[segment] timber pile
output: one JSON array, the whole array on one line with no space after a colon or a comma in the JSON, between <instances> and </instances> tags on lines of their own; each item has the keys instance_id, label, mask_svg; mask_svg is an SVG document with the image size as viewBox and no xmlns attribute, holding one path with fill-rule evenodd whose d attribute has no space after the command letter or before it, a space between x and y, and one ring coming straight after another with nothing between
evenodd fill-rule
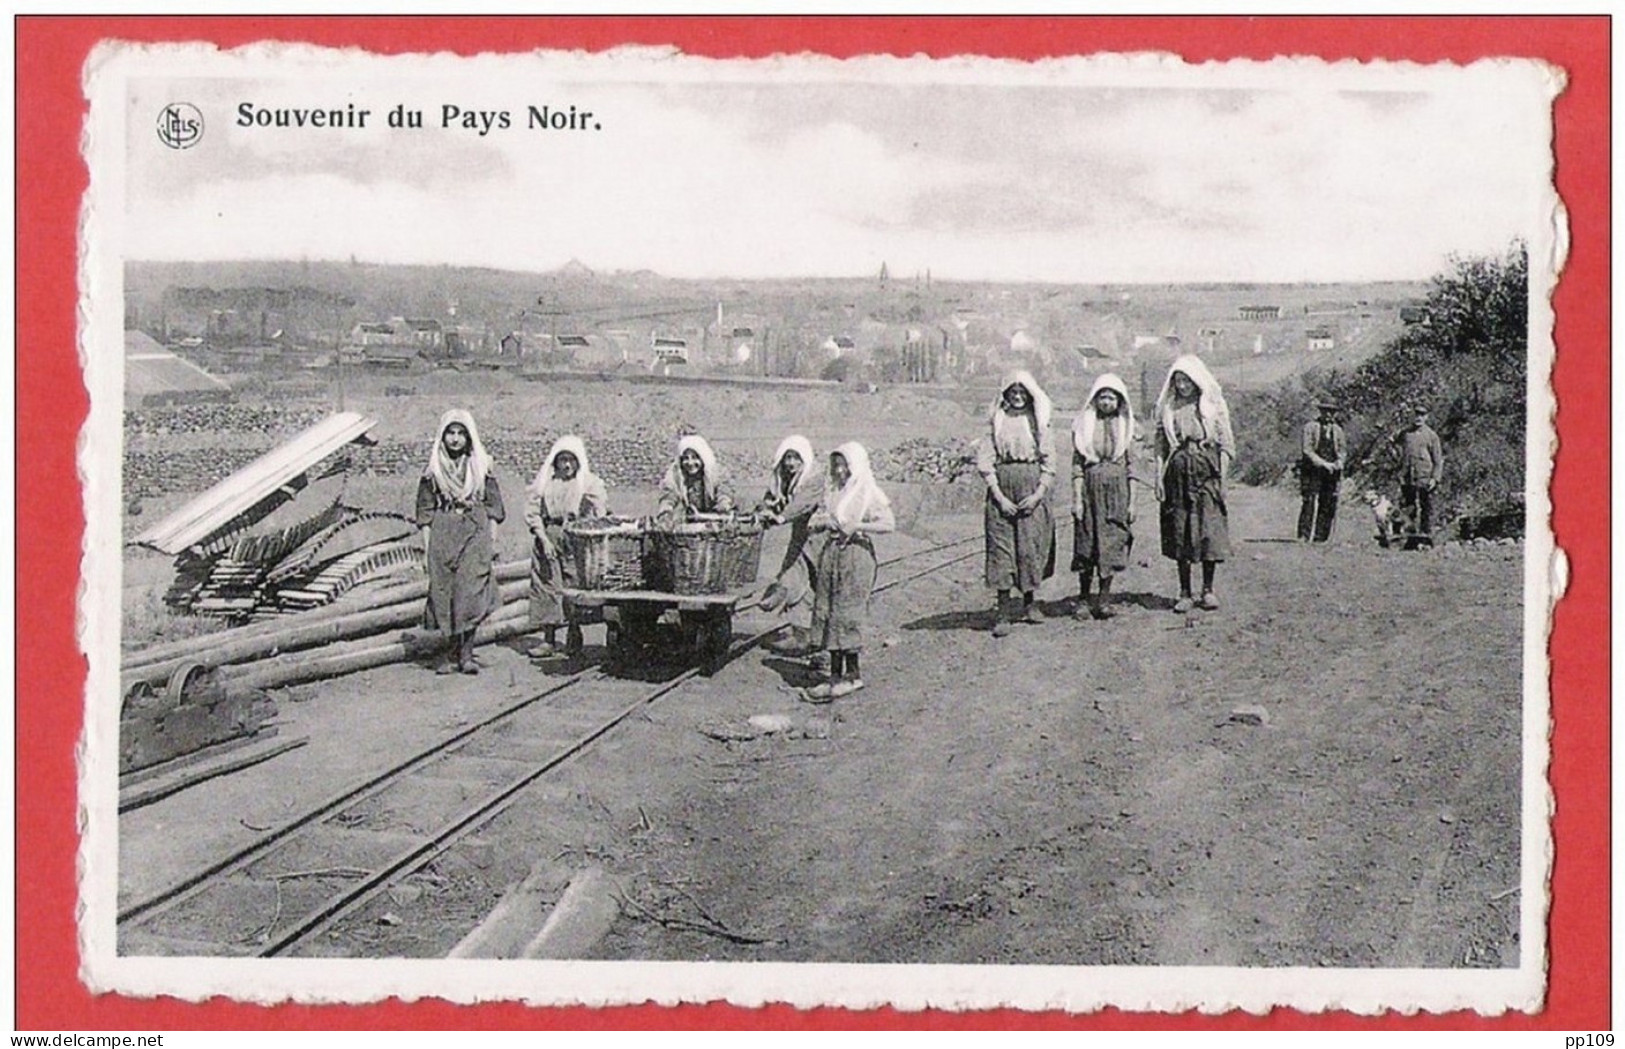
<instances>
[{"instance_id":1,"label":"timber pile","mask_svg":"<svg viewBox=\"0 0 1625 1049\"><path fill-rule=\"evenodd\" d=\"M309 681L431 655L439 640L415 629L421 623L428 583L420 577L367 588L328 606L126 653L120 678L126 713L152 704L152 697L167 692L173 704L184 701L192 689L224 689L227 695ZM529 562L515 561L496 565L500 604L475 635L481 644L529 632Z\"/></svg>"},{"instance_id":2,"label":"timber pile","mask_svg":"<svg viewBox=\"0 0 1625 1049\"><path fill-rule=\"evenodd\" d=\"M239 620L326 605L367 580L416 570L423 554L414 537L417 530L412 520L400 514L362 511L335 502L313 515L279 530L257 534L237 530L187 551L176 560L177 575L164 600L173 611Z\"/></svg>"},{"instance_id":3,"label":"timber pile","mask_svg":"<svg viewBox=\"0 0 1625 1049\"><path fill-rule=\"evenodd\" d=\"M406 542L385 542L371 545L335 558L311 575L292 585L281 585L269 597L278 612L304 611L329 604L364 580L416 570L424 555L418 545Z\"/></svg>"}]
</instances>

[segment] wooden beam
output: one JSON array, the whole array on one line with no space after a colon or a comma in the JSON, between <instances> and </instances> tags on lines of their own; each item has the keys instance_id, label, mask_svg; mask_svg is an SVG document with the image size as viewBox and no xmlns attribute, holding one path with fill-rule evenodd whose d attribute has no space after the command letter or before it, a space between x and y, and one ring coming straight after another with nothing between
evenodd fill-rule
<instances>
[{"instance_id":1,"label":"wooden beam","mask_svg":"<svg viewBox=\"0 0 1625 1049\"><path fill-rule=\"evenodd\" d=\"M525 879L509 888L495 908L447 954L448 958L511 959L520 957L520 953L545 925L556 900L569 881L569 871L545 862L539 862L533 866Z\"/></svg>"},{"instance_id":2,"label":"wooden beam","mask_svg":"<svg viewBox=\"0 0 1625 1049\"><path fill-rule=\"evenodd\" d=\"M221 646L234 644L243 639L272 635L295 627L368 611L385 606L423 600L427 596L428 581L422 578L394 583L374 590L352 592L330 605L304 612L293 613L265 621L172 642L154 645L123 654L122 667L127 671L182 659L195 660ZM529 560L517 560L496 564L494 571L499 584L529 578Z\"/></svg>"},{"instance_id":3,"label":"wooden beam","mask_svg":"<svg viewBox=\"0 0 1625 1049\"><path fill-rule=\"evenodd\" d=\"M137 682L164 681L177 669L190 663L213 667L239 663L281 653L296 651L412 626L422 618L424 594L414 598L379 607L335 613L307 619L301 614L275 623L275 629L259 631L247 636L219 637L207 648L187 656L179 656L133 668L126 668L121 675L122 694L126 695ZM512 602L528 596L528 576L524 579L499 584L499 602Z\"/></svg>"}]
</instances>

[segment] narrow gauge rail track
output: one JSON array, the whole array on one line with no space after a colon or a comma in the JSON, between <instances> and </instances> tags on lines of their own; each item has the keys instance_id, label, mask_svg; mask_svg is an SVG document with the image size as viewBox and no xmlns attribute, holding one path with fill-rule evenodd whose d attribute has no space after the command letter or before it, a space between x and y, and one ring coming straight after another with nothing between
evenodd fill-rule
<instances>
[{"instance_id":1,"label":"narrow gauge rail track","mask_svg":"<svg viewBox=\"0 0 1625 1049\"><path fill-rule=\"evenodd\" d=\"M593 665L444 739L425 750L267 832L248 845L163 890L129 904L117 913L121 950L156 953L279 956L312 939L404 877L420 869L496 818L540 778L579 754L639 710L675 690L703 671L695 665L658 684L615 679ZM389 824L388 810L375 803L391 789L415 793L418 807L445 812L437 829ZM268 892L274 892L275 914L269 924L242 931L235 906L245 894ZM976 548L878 585L877 595L979 555ZM883 568L950 551L982 539L977 535L924 548L880 562ZM730 645L728 663L783 627L777 623ZM359 857L353 867L332 864L333 852ZM485 792L477 802L465 804L469 784ZM574 701L566 708L547 703L562 696ZM302 870L315 857L321 868ZM577 687L589 682L597 686L589 693ZM285 908L298 916L282 921Z\"/></svg>"}]
</instances>

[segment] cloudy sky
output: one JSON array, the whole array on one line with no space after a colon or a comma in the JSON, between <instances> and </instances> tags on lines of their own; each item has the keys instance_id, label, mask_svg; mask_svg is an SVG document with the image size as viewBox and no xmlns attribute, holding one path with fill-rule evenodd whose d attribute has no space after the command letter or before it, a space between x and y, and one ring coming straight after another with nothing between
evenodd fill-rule
<instances>
[{"instance_id":1,"label":"cloudy sky","mask_svg":"<svg viewBox=\"0 0 1625 1049\"><path fill-rule=\"evenodd\" d=\"M548 270L574 258L596 269L651 269L672 276L843 276L890 270L967 279L1081 281L1320 281L1427 277L1449 253L1497 252L1540 220L1549 176L1549 84L1532 64L1448 70L1308 66L1216 68L896 62L850 66L823 60L729 63L635 57L570 61L543 55L472 59L210 57L194 66L147 55L123 68L106 93L126 97L126 257L139 259L322 258ZM373 111L365 130L239 127L241 105L263 110L359 107ZM176 151L161 144L154 123L166 103L191 102L207 125L196 147ZM528 105L591 111L600 130L574 132L527 129ZM467 111L507 112L511 126L482 133L461 123ZM390 129L384 118L398 104L424 113L422 130Z\"/></svg>"}]
</instances>

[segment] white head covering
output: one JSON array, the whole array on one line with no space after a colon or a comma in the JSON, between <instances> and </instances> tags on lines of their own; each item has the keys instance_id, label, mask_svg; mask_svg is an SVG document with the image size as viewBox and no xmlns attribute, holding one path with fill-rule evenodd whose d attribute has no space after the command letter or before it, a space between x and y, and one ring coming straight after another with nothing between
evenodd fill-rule
<instances>
[{"instance_id":1,"label":"white head covering","mask_svg":"<svg viewBox=\"0 0 1625 1049\"><path fill-rule=\"evenodd\" d=\"M1177 440L1173 424L1174 394L1172 388L1172 378L1175 373L1184 373L1199 389L1198 413L1211 436L1218 420L1223 419L1228 425L1229 413L1220 385L1202 361L1194 355L1185 355L1176 359L1171 366L1160 391L1156 409L1164 434L1171 443Z\"/></svg>"},{"instance_id":2,"label":"white head covering","mask_svg":"<svg viewBox=\"0 0 1625 1049\"><path fill-rule=\"evenodd\" d=\"M565 516L579 513L583 496L594 479L583 440L574 434L559 437L552 445L543 465L535 477L532 487L542 498L547 509L554 515ZM554 475L555 460L563 452L569 452L577 459L578 469L574 477L567 481Z\"/></svg>"},{"instance_id":3,"label":"white head covering","mask_svg":"<svg viewBox=\"0 0 1625 1049\"><path fill-rule=\"evenodd\" d=\"M1134 433L1133 409L1126 386L1121 378L1114 373L1108 373L1098 377L1090 390L1083 408L1073 422L1073 442L1076 450L1086 462L1092 464L1101 461L1095 440L1096 427L1099 420L1094 399L1103 390L1111 390L1118 396L1120 407L1118 414L1111 419L1113 458L1119 458L1126 454Z\"/></svg>"},{"instance_id":4,"label":"white head covering","mask_svg":"<svg viewBox=\"0 0 1625 1049\"><path fill-rule=\"evenodd\" d=\"M824 510L845 531L853 531L872 510L891 505L875 481L867 451L859 442L849 442L834 449L831 455L840 455L846 462L850 475L844 487L836 488L832 471L826 478L824 490Z\"/></svg>"},{"instance_id":5,"label":"white head covering","mask_svg":"<svg viewBox=\"0 0 1625 1049\"><path fill-rule=\"evenodd\" d=\"M493 463L482 442L471 414L464 409L452 409L445 412L440 419L426 472L445 497L467 503L483 498L486 478ZM446 430L453 424L461 424L469 434L469 447L464 459L465 467L460 478L454 461L445 451L443 441Z\"/></svg>"},{"instance_id":6,"label":"white head covering","mask_svg":"<svg viewBox=\"0 0 1625 1049\"><path fill-rule=\"evenodd\" d=\"M768 489L771 494L787 503L793 498L797 490L803 488L806 482L820 471L810 440L801 435L795 433L782 440L773 455L773 464ZM786 489L779 468L788 451L795 451L802 460L802 469Z\"/></svg>"},{"instance_id":7,"label":"white head covering","mask_svg":"<svg viewBox=\"0 0 1625 1049\"><path fill-rule=\"evenodd\" d=\"M686 481L681 471L680 460L684 451L693 450L701 459L703 471L703 484L708 498L714 498L720 478L715 453L707 441L698 434L688 434L679 438L676 455L665 475L664 482L672 491L681 492L686 491Z\"/></svg>"},{"instance_id":8,"label":"white head covering","mask_svg":"<svg viewBox=\"0 0 1625 1049\"><path fill-rule=\"evenodd\" d=\"M1029 371L1018 369L1006 374L990 406L989 417L995 451L1011 454L1018 458L1036 458L1038 446L1049 426L1053 410L1052 402ZM1004 395L1009 387L1021 385L1030 397L1032 418L1037 428L1028 427L1022 417L1010 415L1004 408Z\"/></svg>"}]
</instances>

